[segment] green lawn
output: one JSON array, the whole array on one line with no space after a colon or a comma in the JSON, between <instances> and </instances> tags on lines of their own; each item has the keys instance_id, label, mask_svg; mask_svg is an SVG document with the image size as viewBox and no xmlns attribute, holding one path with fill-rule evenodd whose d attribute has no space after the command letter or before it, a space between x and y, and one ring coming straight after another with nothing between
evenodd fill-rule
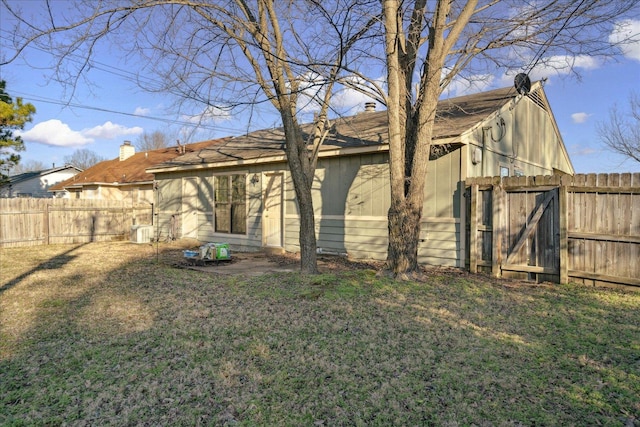
<instances>
[{"instance_id":1,"label":"green lawn","mask_svg":"<svg viewBox=\"0 0 640 427\"><path fill-rule=\"evenodd\" d=\"M640 293L572 286L555 286L492 280L485 277L437 270L420 282L394 282L363 268L308 277L291 273L271 274L253 278L223 277L175 267L182 260L178 246L162 245L159 257L152 246L119 243L0 249L0 425L272 425L313 426L360 425L364 426L413 425L521 425L640 426Z\"/></svg>"}]
</instances>

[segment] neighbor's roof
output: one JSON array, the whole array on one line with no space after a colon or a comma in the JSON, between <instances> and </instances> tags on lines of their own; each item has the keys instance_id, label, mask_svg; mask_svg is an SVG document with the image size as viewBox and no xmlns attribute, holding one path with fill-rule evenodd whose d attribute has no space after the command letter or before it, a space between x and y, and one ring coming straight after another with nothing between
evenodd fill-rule
<instances>
[{"instance_id":1,"label":"neighbor's roof","mask_svg":"<svg viewBox=\"0 0 640 427\"><path fill-rule=\"evenodd\" d=\"M148 169L149 172L160 172L200 166L204 167L263 162L271 160L280 161L284 160L284 128L276 128L252 132L246 135L230 138L165 162ZM440 101L438 105L433 139L435 144L442 143L459 142L460 135L502 107L510 100L516 97L517 93L513 87L509 87ZM345 154L350 151L381 151L387 149L388 140L387 111L360 113L354 116L331 120L332 124L331 130L320 150L320 156L332 153ZM307 124L302 126L305 139L313 128L313 124Z\"/></svg>"},{"instance_id":2,"label":"neighbor's roof","mask_svg":"<svg viewBox=\"0 0 640 427\"><path fill-rule=\"evenodd\" d=\"M29 180L34 178L38 178L44 176L54 173L67 170L72 169L78 172L82 172L82 169L81 169L69 164L65 164L64 166L58 167L37 171L32 171L10 176L9 177L6 183L12 185Z\"/></svg>"},{"instance_id":3,"label":"neighbor's roof","mask_svg":"<svg viewBox=\"0 0 640 427\"><path fill-rule=\"evenodd\" d=\"M147 173L146 169L154 165L168 161L181 155L200 151L207 146L225 140L210 140L197 143L146 151L137 153L122 161L118 158L101 162L89 168L69 179L52 186L48 191L60 191L66 188L79 187L85 185L107 184L128 185L153 181L154 177L151 173Z\"/></svg>"}]
</instances>

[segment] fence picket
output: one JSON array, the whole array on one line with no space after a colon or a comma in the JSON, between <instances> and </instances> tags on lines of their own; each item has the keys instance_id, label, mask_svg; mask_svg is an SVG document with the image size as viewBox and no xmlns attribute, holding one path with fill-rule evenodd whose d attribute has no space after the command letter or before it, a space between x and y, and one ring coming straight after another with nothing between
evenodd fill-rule
<instances>
[{"instance_id":1,"label":"fence picket","mask_svg":"<svg viewBox=\"0 0 640 427\"><path fill-rule=\"evenodd\" d=\"M493 207L478 212L479 217L474 221L475 225L494 222L491 255L492 274L499 276L508 269L510 277L527 278L533 276L541 280L547 280L551 278L562 283L570 281L593 285L623 284L640 288L640 174L598 174L517 178L509 177L489 182L470 179L466 181L467 186L482 183L490 186L494 194ZM534 234L531 229L535 224L527 224L527 216L532 215L533 195L539 196L554 186L559 189L557 201L549 204L549 208L555 212L554 216L530 217L539 221L539 228ZM513 246L525 254L512 253L506 258L501 246L506 244ZM478 233L476 229L469 227L469 233ZM526 235L517 235L526 229ZM503 221L506 227L498 227ZM490 220L485 215L493 215ZM550 244L558 247L548 248Z\"/></svg>"},{"instance_id":2,"label":"fence picket","mask_svg":"<svg viewBox=\"0 0 640 427\"><path fill-rule=\"evenodd\" d=\"M45 244L68 243L82 243L94 241L123 240L128 238L133 224L151 224L151 205L134 205L128 201L57 199L38 199L2 198L0 202L0 247L30 246Z\"/></svg>"}]
</instances>

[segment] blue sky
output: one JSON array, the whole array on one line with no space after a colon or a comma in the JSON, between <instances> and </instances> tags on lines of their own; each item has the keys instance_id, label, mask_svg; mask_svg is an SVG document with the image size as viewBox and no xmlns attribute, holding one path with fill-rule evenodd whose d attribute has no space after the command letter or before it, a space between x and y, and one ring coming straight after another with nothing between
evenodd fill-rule
<instances>
[{"instance_id":1,"label":"blue sky","mask_svg":"<svg viewBox=\"0 0 640 427\"><path fill-rule=\"evenodd\" d=\"M62 165L65 156L71 155L76 149L86 148L108 159L117 157L119 145L126 140L135 142L142 132L162 131L183 142L194 142L279 125L278 117L270 105L259 106L250 118L225 115L211 116L203 122L204 126L197 127L192 123L204 113L195 111L190 115L176 113L172 98L140 91L133 80L136 65L123 62L118 55L103 51L99 58L97 66L86 73L76 86L75 92L71 98L68 90L52 79L51 56L45 51L29 48L16 62L0 67L0 79L7 80L7 91L13 98L20 97L33 104L37 110L33 122L26 125L23 136L27 150L21 153L23 161L40 161L47 165ZM622 113L629 110L628 101L631 91L640 92L640 43L625 46L624 55L607 62L592 58L576 58L576 69L580 74L580 80L570 73L565 74L549 69L535 69L531 74L532 79L547 77L545 89L567 149L577 173L640 172L640 163L619 157L602 145L596 132L596 123L606 120L610 110L615 104ZM11 27L0 17L0 47L8 42ZM512 80L498 74L489 80L489 88L510 85ZM350 99L341 101L355 107L353 112L363 108L364 98L354 94ZM630 30L640 35L640 19L630 21Z\"/></svg>"}]
</instances>

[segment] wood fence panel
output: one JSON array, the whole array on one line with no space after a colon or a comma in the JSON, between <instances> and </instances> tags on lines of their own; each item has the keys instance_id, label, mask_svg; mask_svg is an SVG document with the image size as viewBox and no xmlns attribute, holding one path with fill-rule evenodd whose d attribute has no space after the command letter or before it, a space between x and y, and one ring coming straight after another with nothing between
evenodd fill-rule
<instances>
[{"instance_id":1,"label":"wood fence panel","mask_svg":"<svg viewBox=\"0 0 640 427\"><path fill-rule=\"evenodd\" d=\"M559 230L560 229L558 197L559 193L558 189L550 190L551 194L551 199L543 213L541 219L537 228L535 237L536 241L533 246L536 250L535 254L536 258L534 265L543 267L554 272L538 274L537 279L544 282L559 282L560 252ZM536 203L542 203L546 195L542 193Z\"/></svg>"},{"instance_id":2,"label":"wood fence panel","mask_svg":"<svg viewBox=\"0 0 640 427\"><path fill-rule=\"evenodd\" d=\"M0 199L0 244L10 247L15 246L29 246L42 244L44 240L43 209L42 204L36 199Z\"/></svg>"},{"instance_id":3,"label":"wood fence panel","mask_svg":"<svg viewBox=\"0 0 640 427\"><path fill-rule=\"evenodd\" d=\"M468 202L467 202L465 207L467 220L465 225L466 241L465 258L468 263L467 267L471 273L478 273L478 234L480 234L478 220L478 203L479 187L477 184L473 184L465 190L465 197ZM470 230L474 230L473 234Z\"/></svg>"},{"instance_id":4,"label":"wood fence panel","mask_svg":"<svg viewBox=\"0 0 640 427\"><path fill-rule=\"evenodd\" d=\"M480 271L487 272L491 272L492 260L493 223L492 206L493 194L491 190L486 188L478 192L480 210L478 222L481 227L479 238L479 243L481 251L478 265L481 267Z\"/></svg>"},{"instance_id":5,"label":"wood fence panel","mask_svg":"<svg viewBox=\"0 0 640 427\"><path fill-rule=\"evenodd\" d=\"M502 252L493 246L493 274L499 276L516 277L558 282L570 281L599 286L628 285L640 288L640 174L594 174L570 176L520 177L496 178L489 184L486 178L469 180L466 185L477 184L490 185L493 189L492 207L483 207L483 212L492 210L492 245L506 245L508 252ZM477 231L470 227L469 234L478 233L487 218L478 219ZM496 187L504 191L505 202L496 201ZM545 203L549 204L543 211L540 206ZM503 226L497 226L502 220ZM501 252L503 259L498 259Z\"/></svg>"},{"instance_id":6,"label":"wood fence panel","mask_svg":"<svg viewBox=\"0 0 640 427\"><path fill-rule=\"evenodd\" d=\"M138 217L145 219L150 223L151 213L151 205L137 206L125 201L58 199L0 199L0 247L4 247L64 243L82 243L96 241L124 240L129 238L130 230L134 222L140 224Z\"/></svg>"}]
</instances>

